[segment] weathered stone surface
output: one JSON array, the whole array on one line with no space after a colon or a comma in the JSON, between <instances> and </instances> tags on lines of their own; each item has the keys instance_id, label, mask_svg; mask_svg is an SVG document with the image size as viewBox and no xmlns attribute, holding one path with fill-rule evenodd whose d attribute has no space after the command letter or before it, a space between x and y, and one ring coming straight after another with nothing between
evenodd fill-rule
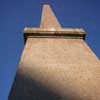
<instances>
[{"instance_id":1,"label":"weathered stone surface","mask_svg":"<svg viewBox=\"0 0 100 100\"><path fill-rule=\"evenodd\" d=\"M43 22L41 27L38 31L38 29L33 29L25 30L23 31L27 33L26 34L30 33L34 34L36 31L36 35L38 35L37 32L40 34L42 29L42 34L47 32L47 34L51 34L53 32L54 37L50 38L47 37L45 38L27 36L27 40L25 46L21 59L14 83L9 96L9 100L100 100L100 62L93 52L91 50L84 41L83 39L79 38L62 38L60 37L58 38L54 36L54 33L58 34L61 29L56 19L56 22L54 17L53 19L55 23L55 25L44 18L43 17ZM68 33L66 32L65 34L73 33L76 31L73 29ZM52 24L55 30L51 30L51 28ZM46 20L45 25L44 23L44 19ZM47 27L47 22L50 23ZM83 31L78 29L77 31ZM44 6L48 8L49 10L48 6ZM46 18L48 17L45 14ZM50 17L52 17L51 14ZM81 33L84 34L84 33L85 32Z\"/></svg>"},{"instance_id":2,"label":"weathered stone surface","mask_svg":"<svg viewBox=\"0 0 100 100\"><path fill-rule=\"evenodd\" d=\"M19 78L16 79L16 83L13 85L17 86L13 90L14 95L13 95L11 100L28 100L28 96L30 100L31 100L35 99L40 100L39 97L40 96L42 100L47 100L48 96L50 99L50 97L54 100L60 100L54 98L61 98L61 100L100 100L100 62L92 52L87 46L82 39L73 39L49 38L51 39L45 38L28 38L22 57L18 71ZM50 94L46 95L45 96L45 92L41 93L37 89L36 91L37 95L35 95L34 86L34 84L32 87L32 82L38 85L44 87L45 90L50 92ZM24 85L27 81L27 84L30 79L31 81L31 85ZM50 95L54 94L53 95L53 96ZM21 76L21 81L20 79ZM18 89L17 91L15 90Z\"/></svg>"}]
</instances>

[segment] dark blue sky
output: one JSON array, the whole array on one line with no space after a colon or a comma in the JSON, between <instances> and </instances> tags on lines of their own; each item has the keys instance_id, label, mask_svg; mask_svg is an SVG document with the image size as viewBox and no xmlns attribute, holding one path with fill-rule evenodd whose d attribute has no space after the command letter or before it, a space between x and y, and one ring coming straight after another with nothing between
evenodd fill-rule
<instances>
[{"instance_id":1,"label":"dark blue sky","mask_svg":"<svg viewBox=\"0 0 100 100\"><path fill-rule=\"evenodd\" d=\"M39 27L40 20L41 14L41 8L43 3L49 3L53 9L58 19L63 27L72 27L76 28L81 27L85 29L87 33L86 41L87 43L99 58L100 58L100 0L0 0L0 44L0 100L7 100L7 97L11 87L12 81L14 77L20 58L24 46L23 39L23 34L22 32L25 26L38 27Z\"/></svg>"}]
</instances>

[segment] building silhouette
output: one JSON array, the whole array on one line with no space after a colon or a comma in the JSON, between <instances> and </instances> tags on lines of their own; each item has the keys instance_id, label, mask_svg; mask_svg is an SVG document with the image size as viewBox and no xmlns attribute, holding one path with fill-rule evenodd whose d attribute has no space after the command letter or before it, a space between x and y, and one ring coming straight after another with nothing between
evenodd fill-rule
<instances>
[{"instance_id":1,"label":"building silhouette","mask_svg":"<svg viewBox=\"0 0 100 100\"><path fill-rule=\"evenodd\" d=\"M85 42L85 36L86 34L84 30L80 28L62 28L54 14L51 9L49 5L45 4L43 7L43 10L41 20L40 28L30 28L26 27L24 30L24 35L25 45L18 68L15 79L12 86L8 100L100 100L100 61L88 46Z\"/></svg>"}]
</instances>

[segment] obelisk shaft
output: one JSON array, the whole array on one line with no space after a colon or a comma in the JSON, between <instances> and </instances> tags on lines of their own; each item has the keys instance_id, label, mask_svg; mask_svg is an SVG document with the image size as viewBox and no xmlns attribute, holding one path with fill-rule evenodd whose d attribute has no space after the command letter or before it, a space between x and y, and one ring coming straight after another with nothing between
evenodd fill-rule
<instances>
[{"instance_id":1,"label":"obelisk shaft","mask_svg":"<svg viewBox=\"0 0 100 100\"><path fill-rule=\"evenodd\" d=\"M64 31L64 33L60 33L61 37L55 37L55 34L59 36L59 29L62 29L60 25L55 16L48 5L43 6L43 10L40 28L37 32L37 29L24 29L29 33L25 33L26 35L27 40L24 49L16 76L11 92L9 98L9 100L100 100L100 62L93 52L92 51L86 44L83 39L84 38L76 38L83 36L80 32L84 33L83 32L76 29L77 30ZM48 37L38 37L38 38L33 36L40 36L43 35L47 35ZM52 38L49 37L52 33ZM46 30L47 28L47 32L46 34ZM61 34L63 34L63 38L62 36Z\"/></svg>"}]
</instances>

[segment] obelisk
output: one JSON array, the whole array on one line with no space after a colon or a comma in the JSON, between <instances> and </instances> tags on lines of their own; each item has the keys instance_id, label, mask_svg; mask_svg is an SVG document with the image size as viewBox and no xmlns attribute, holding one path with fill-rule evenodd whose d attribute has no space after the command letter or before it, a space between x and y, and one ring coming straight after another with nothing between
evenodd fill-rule
<instances>
[{"instance_id":1,"label":"obelisk","mask_svg":"<svg viewBox=\"0 0 100 100\"><path fill-rule=\"evenodd\" d=\"M24 30L25 47L24 48L16 75L11 91L9 96L9 100L100 100L100 61L88 46L85 42L85 32L83 29L79 28L62 28L51 9L49 5L47 5L47 4L43 6L43 11L41 21L40 28L30 28L26 27Z\"/></svg>"}]
</instances>

